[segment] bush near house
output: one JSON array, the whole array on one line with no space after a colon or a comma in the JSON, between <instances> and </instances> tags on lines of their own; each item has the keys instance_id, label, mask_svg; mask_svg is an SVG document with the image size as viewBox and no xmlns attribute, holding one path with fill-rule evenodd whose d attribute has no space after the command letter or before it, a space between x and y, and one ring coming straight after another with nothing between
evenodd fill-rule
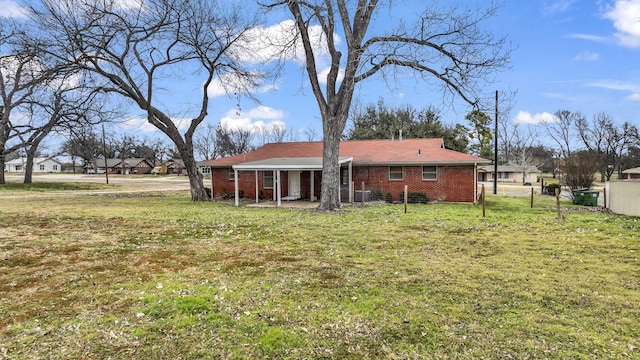
<instances>
[{"instance_id":1,"label":"bush near house","mask_svg":"<svg viewBox=\"0 0 640 360\"><path fill-rule=\"evenodd\" d=\"M407 195L407 202L416 204L417 203L425 204L429 201L428 200L426 193L420 192L408 192ZM404 191L399 194L400 201L404 201Z\"/></svg>"}]
</instances>

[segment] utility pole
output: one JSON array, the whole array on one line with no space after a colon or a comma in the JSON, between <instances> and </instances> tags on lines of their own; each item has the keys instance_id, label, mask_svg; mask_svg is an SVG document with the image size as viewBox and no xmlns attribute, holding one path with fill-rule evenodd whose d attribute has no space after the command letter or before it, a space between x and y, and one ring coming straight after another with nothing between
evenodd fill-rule
<instances>
[{"instance_id":1,"label":"utility pole","mask_svg":"<svg viewBox=\"0 0 640 360\"><path fill-rule=\"evenodd\" d=\"M497 194L497 187L498 165L498 92L496 89L495 96L495 118L494 141L494 166L493 187L493 195Z\"/></svg>"}]
</instances>

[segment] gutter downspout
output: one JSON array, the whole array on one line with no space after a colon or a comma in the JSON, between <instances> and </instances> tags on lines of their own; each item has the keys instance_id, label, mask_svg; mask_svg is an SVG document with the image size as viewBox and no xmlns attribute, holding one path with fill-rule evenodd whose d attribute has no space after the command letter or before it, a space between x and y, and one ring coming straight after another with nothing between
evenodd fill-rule
<instances>
[{"instance_id":1,"label":"gutter downspout","mask_svg":"<svg viewBox=\"0 0 640 360\"><path fill-rule=\"evenodd\" d=\"M477 197L478 185L478 181L477 174L478 176L477 167L477 163L474 163L474 182L473 204L476 205L477 205Z\"/></svg>"}]
</instances>

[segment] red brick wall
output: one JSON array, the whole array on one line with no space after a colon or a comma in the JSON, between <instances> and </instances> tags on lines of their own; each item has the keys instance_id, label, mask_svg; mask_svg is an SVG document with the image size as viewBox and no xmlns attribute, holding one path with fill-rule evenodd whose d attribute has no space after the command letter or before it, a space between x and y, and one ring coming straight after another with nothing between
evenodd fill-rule
<instances>
[{"instance_id":1,"label":"red brick wall","mask_svg":"<svg viewBox=\"0 0 640 360\"><path fill-rule=\"evenodd\" d=\"M356 189L361 189L361 184L364 180L366 190L379 189L382 193L383 198L389 192L395 201L400 201L400 193L404 191L404 186L408 184L408 192L425 192L429 201L460 202L473 202L475 197L474 188L474 166L437 166L437 180L422 180L422 166L403 166L403 180L389 180L389 166L372 166L370 167L353 167L353 179Z\"/></svg>"},{"instance_id":2,"label":"red brick wall","mask_svg":"<svg viewBox=\"0 0 640 360\"><path fill-rule=\"evenodd\" d=\"M400 201L399 194L404 191L404 186L408 185L408 192L425 192L429 201L460 202L473 202L475 197L474 166L437 166L437 180L422 180L422 166L403 166L403 180L389 180L389 166L353 166L353 179L356 189L360 190L364 181L366 190L376 189L381 191L383 198L389 192L395 201ZM228 169L212 169L213 189L214 196L221 196L225 191L232 196L234 191L234 180L228 180ZM255 199L255 171L240 171L239 176L239 188L243 190L245 198ZM301 195L303 199L310 199L310 171L302 171L301 176ZM266 199L273 199L273 189L263 189L263 179L262 172L258 172L258 188L263 191ZM315 187L314 194L319 199L321 184L321 171L314 171L314 183ZM281 170L282 196L287 196L287 172Z\"/></svg>"}]
</instances>

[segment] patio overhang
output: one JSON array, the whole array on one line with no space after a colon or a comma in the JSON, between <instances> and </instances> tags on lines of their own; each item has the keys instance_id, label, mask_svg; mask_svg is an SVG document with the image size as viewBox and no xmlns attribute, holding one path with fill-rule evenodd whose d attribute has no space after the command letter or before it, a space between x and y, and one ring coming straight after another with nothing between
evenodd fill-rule
<instances>
[{"instance_id":1,"label":"patio overhang","mask_svg":"<svg viewBox=\"0 0 640 360\"><path fill-rule=\"evenodd\" d=\"M252 171L275 170L298 170L302 171L307 170L322 170L323 157L297 157L295 158L271 158L263 160L242 163L240 164L232 165L232 169L240 171ZM352 162L353 158L351 157L339 157L339 164L341 165L347 163Z\"/></svg>"},{"instance_id":2,"label":"patio overhang","mask_svg":"<svg viewBox=\"0 0 640 360\"><path fill-rule=\"evenodd\" d=\"M323 167L323 157L292 157L290 158L272 158L248 162L232 165L234 171L235 205L239 206L239 192L238 173L241 171L256 171L256 202L258 202L258 171L274 171L274 185L275 187L274 196L279 208L282 200L281 191L280 171L285 171L316 171L322 171ZM352 167L353 157L339 157L339 165L348 164L349 170L349 184L351 184L352 174ZM314 196L313 191L313 176L311 176L311 199L313 200Z\"/></svg>"}]
</instances>

